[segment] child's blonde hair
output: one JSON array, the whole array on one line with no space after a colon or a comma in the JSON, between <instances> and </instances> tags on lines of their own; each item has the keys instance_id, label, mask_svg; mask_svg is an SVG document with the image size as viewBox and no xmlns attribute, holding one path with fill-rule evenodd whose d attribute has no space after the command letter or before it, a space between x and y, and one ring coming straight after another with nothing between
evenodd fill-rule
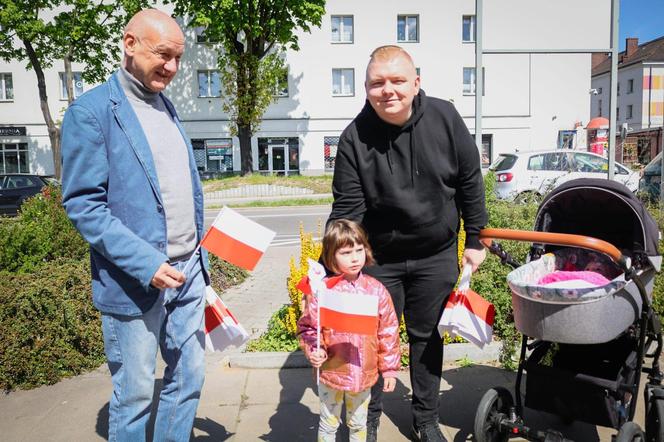
<instances>
[{"instance_id":1,"label":"child's blonde hair","mask_svg":"<svg viewBox=\"0 0 664 442\"><path fill-rule=\"evenodd\" d=\"M372 265L374 261L371 248L369 244L367 236L363 228L357 223L353 221L345 219L340 219L330 222L322 241L322 259L325 266L334 273L340 273L336 264L335 254L341 248L358 244L364 246L366 258L365 265Z\"/></svg>"}]
</instances>

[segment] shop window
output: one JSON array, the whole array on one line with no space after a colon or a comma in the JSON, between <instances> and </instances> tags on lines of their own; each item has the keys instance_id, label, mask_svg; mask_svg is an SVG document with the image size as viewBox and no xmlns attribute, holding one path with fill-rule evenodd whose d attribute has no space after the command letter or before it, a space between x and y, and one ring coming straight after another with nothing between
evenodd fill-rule
<instances>
[{"instance_id":1,"label":"shop window","mask_svg":"<svg viewBox=\"0 0 664 442\"><path fill-rule=\"evenodd\" d=\"M339 136L333 137L324 137L324 167L326 171L330 171L334 170L335 161L339 142Z\"/></svg>"}]
</instances>

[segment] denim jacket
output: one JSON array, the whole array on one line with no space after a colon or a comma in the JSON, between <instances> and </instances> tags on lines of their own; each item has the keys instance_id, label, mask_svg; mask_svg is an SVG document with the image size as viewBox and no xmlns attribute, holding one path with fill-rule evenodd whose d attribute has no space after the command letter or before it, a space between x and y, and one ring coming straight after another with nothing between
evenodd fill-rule
<instances>
[{"instance_id":1,"label":"denim jacket","mask_svg":"<svg viewBox=\"0 0 664 442\"><path fill-rule=\"evenodd\" d=\"M62 176L63 204L71 221L90 246L93 300L95 306L103 313L137 316L148 310L158 298L159 290L150 285L151 279L161 264L168 260L166 253L167 242L166 219L156 171L148 141L115 73L106 82L84 94L70 105L65 114L62 126ZM164 101L180 131L188 148L198 242L203 235L203 194L190 143L179 121L172 103L164 97ZM200 258L205 269L207 256L202 252Z\"/></svg>"}]
</instances>

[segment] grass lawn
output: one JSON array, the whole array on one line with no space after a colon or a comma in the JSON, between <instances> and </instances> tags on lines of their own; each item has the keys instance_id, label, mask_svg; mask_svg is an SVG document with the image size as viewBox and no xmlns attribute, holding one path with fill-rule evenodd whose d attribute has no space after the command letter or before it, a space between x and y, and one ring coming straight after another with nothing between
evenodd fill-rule
<instances>
[{"instance_id":1,"label":"grass lawn","mask_svg":"<svg viewBox=\"0 0 664 442\"><path fill-rule=\"evenodd\" d=\"M207 180L203 182L203 186L204 192L210 192L240 187L246 185L260 185L269 184L274 185L305 188L313 190L316 193L331 193L332 175L310 176L302 176L298 175L284 176L253 174L244 177L238 176L232 176L219 179Z\"/></svg>"}]
</instances>

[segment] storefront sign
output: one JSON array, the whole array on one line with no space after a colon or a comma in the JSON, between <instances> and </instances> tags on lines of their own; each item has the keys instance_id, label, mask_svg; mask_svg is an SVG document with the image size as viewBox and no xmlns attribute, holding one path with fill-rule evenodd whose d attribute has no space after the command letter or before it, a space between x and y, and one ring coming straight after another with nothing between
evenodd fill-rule
<instances>
[{"instance_id":1,"label":"storefront sign","mask_svg":"<svg viewBox=\"0 0 664 442\"><path fill-rule=\"evenodd\" d=\"M24 126L19 127L17 126L13 127L7 126L0 126L0 136L26 136L26 127Z\"/></svg>"}]
</instances>

